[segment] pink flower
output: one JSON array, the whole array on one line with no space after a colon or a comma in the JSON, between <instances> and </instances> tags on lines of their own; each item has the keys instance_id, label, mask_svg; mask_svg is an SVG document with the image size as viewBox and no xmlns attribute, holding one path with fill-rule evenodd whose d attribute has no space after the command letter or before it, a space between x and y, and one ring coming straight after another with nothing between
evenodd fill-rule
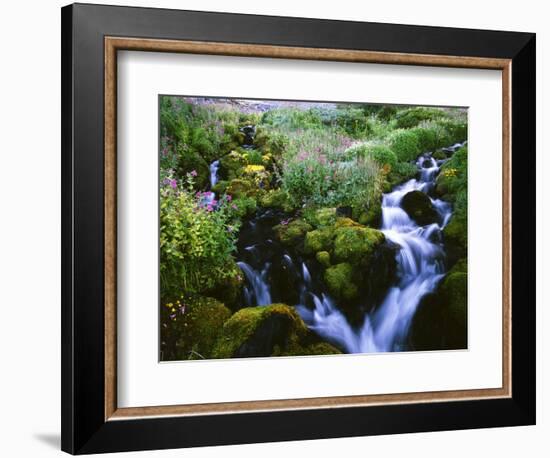
<instances>
[{"instance_id":1,"label":"pink flower","mask_svg":"<svg viewBox=\"0 0 550 458\"><path fill-rule=\"evenodd\" d=\"M192 177L196 177L197 175L197 174L196 170L192 170L190 173L190 174Z\"/></svg>"},{"instance_id":2,"label":"pink flower","mask_svg":"<svg viewBox=\"0 0 550 458\"><path fill-rule=\"evenodd\" d=\"M212 205L209 204L206 208L206 209L208 212L212 212L213 210L213 209Z\"/></svg>"},{"instance_id":3,"label":"pink flower","mask_svg":"<svg viewBox=\"0 0 550 458\"><path fill-rule=\"evenodd\" d=\"M233 204L232 204L231 208L235 210L239 210L238 209L237 205Z\"/></svg>"},{"instance_id":4,"label":"pink flower","mask_svg":"<svg viewBox=\"0 0 550 458\"><path fill-rule=\"evenodd\" d=\"M172 189L176 189L177 187L177 181L175 179L171 179L170 181L169 179L169 183L172 188Z\"/></svg>"},{"instance_id":5,"label":"pink flower","mask_svg":"<svg viewBox=\"0 0 550 458\"><path fill-rule=\"evenodd\" d=\"M231 201L232 200L232 196L230 195L226 195L226 199L227 201Z\"/></svg>"}]
</instances>

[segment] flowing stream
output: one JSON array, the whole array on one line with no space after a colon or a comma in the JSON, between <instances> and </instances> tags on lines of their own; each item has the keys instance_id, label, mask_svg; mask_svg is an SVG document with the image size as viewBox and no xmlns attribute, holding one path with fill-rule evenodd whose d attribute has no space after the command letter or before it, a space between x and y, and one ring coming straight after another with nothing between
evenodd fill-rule
<instances>
[{"instance_id":1,"label":"flowing stream","mask_svg":"<svg viewBox=\"0 0 550 458\"><path fill-rule=\"evenodd\" d=\"M247 306L262 306L277 302L282 302L294 305L308 327L325 339L349 353L381 352L406 350L408 331L418 305L423 296L433 291L445 273L444 259L445 255L441 232L450 219L452 212L450 204L441 200L429 197L439 216L438 222L424 226L417 225L401 207L402 198L411 191L420 191L430 196L440 167L444 160L436 161L428 152L417 158L418 177L395 187L391 192L383 195L382 208L381 230L389 241L396 245L397 278L379 304L370 304L361 324L352 326L333 298L328 294L322 280L321 271L315 272L313 262L309 264L297 254L292 255L275 240L272 227L288 216L273 209L260 210L254 218L243 225L239 239L237 256L238 264L247 279L244 289L244 299ZM456 144L445 149L451 154L462 145ZM210 171L217 170L213 163Z\"/></svg>"}]
</instances>

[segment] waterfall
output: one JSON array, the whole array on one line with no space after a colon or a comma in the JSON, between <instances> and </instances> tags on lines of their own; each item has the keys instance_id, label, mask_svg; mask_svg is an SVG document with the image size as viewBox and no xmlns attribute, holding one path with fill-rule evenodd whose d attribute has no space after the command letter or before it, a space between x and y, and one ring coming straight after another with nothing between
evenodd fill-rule
<instances>
[{"instance_id":1,"label":"waterfall","mask_svg":"<svg viewBox=\"0 0 550 458\"><path fill-rule=\"evenodd\" d=\"M210 185L211 189L217 184L218 180L219 159L211 163L209 167L210 173Z\"/></svg>"},{"instance_id":2,"label":"waterfall","mask_svg":"<svg viewBox=\"0 0 550 458\"><path fill-rule=\"evenodd\" d=\"M427 193L433 188L439 169L437 162L428 154L422 154L416 162L419 173L419 179L411 179L383 196L381 230L387 239L399 246L399 250L396 256L398 280L389 290L378 308L366 315L362 326L358 329L353 329L340 311L336 307L332 299L326 295L314 298L315 308L311 310L302 305L298 307L298 311L309 327L324 338L351 353L382 352L402 350L416 309L423 296L435 290L438 283L444 275L444 252L440 242L441 238L441 231L451 217L451 205L441 200L430 198L432 204L441 217L441 224L432 224L422 227L417 225L400 206L401 201L407 193L416 190ZM463 145L457 144L450 147L454 150Z\"/></svg>"},{"instance_id":3,"label":"waterfall","mask_svg":"<svg viewBox=\"0 0 550 458\"><path fill-rule=\"evenodd\" d=\"M242 252L256 268L243 261L237 263L245 275L247 284L243 290L247 306L272 304L272 299L279 301L284 292L271 289L268 276L272 267L276 271L276 265L287 270L298 286L296 308L307 326L327 341L336 345L349 353L360 353L398 351L406 349L406 340L413 317L423 296L433 291L445 273L444 254L441 232L451 217L452 209L449 203L430 197L429 193L433 189L440 165L445 161L436 161L428 152L417 157L418 178L407 181L382 196L382 207L381 230L387 239L396 245L397 280L389 289L380 303L373 311L366 314L360 327L353 327L337 305L311 273L305 262L300 259L293 260L284 250L274 254L272 239L267 243L261 224L257 228L256 223L261 223L261 218L249 222L248 235L254 241L253 245L243 247ZM427 194L439 217L439 222L423 226L416 224L401 207L402 198L411 191L420 191ZM452 153L464 144L456 144L445 149Z\"/></svg>"},{"instance_id":4,"label":"waterfall","mask_svg":"<svg viewBox=\"0 0 550 458\"><path fill-rule=\"evenodd\" d=\"M248 306L255 306L253 305L262 306L272 304L270 289L267 283L267 277L270 265L268 262L260 272L255 271L250 265L244 262L236 262L245 275L249 285L244 291L246 301Z\"/></svg>"}]
</instances>

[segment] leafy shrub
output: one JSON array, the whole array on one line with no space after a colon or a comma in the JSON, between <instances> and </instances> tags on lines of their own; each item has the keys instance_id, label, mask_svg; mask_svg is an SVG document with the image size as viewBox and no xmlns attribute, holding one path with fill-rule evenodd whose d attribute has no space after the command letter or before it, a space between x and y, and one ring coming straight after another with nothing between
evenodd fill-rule
<instances>
[{"instance_id":1,"label":"leafy shrub","mask_svg":"<svg viewBox=\"0 0 550 458\"><path fill-rule=\"evenodd\" d=\"M224 281L239 274L232 257L235 247L238 224L233 213L236 208L227 197L218 202L205 200L204 193L192 193L193 181L190 173L185 187L171 181L163 183L160 194L160 250L161 254L160 271L162 290L164 297L174 297L182 293L199 293L213 288Z\"/></svg>"},{"instance_id":2,"label":"leafy shrub","mask_svg":"<svg viewBox=\"0 0 550 458\"><path fill-rule=\"evenodd\" d=\"M423 121L435 120L445 116L445 113L440 109L424 107L412 107L398 112L395 117L396 127L399 128L411 128L416 126Z\"/></svg>"},{"instance_id":3,"label":"leafy shrub","mask_svg":"<svg viewBox=\"0 0 550 458\"><path fill-rule=\"evenodd\" d=\"M418 136L418 132L411 130L407 130L397 129L390 135L389 142L390 147L399 161L411 161L417 158L417 156L422 152Z\"/></svg>"},{"instance_id":4,"label":"leafy shrub","mask_svg":"<svg viewBox=\"0 0 550 458\"><path fill-rule=\"evenodd\" d=\"M263 161L262 152L258 150L254 149L250 150L249 150L245 153L245 157L246 159L248 164L255 165L263 165Z\"/></svg>"},{"instance_id":5,"label":"leafy shrub","mask_svg":"<svg viewBox=\"0 0 550 458\"><path fill-rule=\"evenodd\" d=\"M382 166L388 164L393 168L397 163L397 158L395 154L387 145L380 143L364 143L349 148L345 153L346 157L353 158L363 158L368 157L372 159Z\"/></svg>"}]
</instances>

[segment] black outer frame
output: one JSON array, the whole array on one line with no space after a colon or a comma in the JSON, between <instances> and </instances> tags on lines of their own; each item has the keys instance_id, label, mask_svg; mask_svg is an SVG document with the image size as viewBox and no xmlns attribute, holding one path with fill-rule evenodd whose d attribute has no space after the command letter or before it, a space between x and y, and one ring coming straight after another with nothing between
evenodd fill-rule
<instances>
[{"instance_id":1,"label":"black outer frame","mask_svg":"<svg viewBox=\"0 0 550 458\"><path fill-rule=\"evenodd\" d=\"M75 454L357 436L536 424L535 314L535 34L524 33L310 19L79 4L62 7L62 388L62 450ZM443 402L341 408L105 421L104 406L104 107L104 36L113 36L241 43L512 59L512 337L512 397L507 399Z\"/></svg>"}]
</instances>

